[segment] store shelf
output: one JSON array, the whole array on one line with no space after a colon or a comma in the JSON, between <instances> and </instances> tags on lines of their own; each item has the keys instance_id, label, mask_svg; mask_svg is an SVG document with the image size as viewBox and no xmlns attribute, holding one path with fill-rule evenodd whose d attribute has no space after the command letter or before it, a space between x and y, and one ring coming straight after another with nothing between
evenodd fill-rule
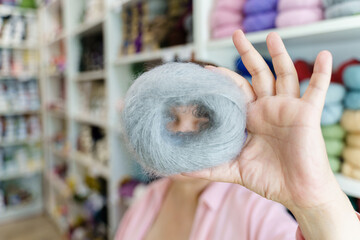
<instances>
[{"instance_id":1,"label":"store shelf","mask_svg":"<svg viewBox=\"0 0 360 240\"><path fill-rule=\"evenodd\" d=\"M0 80L10 80L17 84L24 85L25 89L16 90L18 98L25 94L33 97L41 90L37 88L42 85L39 82L40 73L39 64L39 45L38 31L40 28L38 22L38 9L30 9L12 6L0 5L0 14L4 17L8 15L9 19L2 23L9 31L24 35L22 39L12 36L8 39L5 35L0 42L0 48L4 53L8 52L9 56L3 58L3 67L7 65L0 74ZM10 188L3 187L4 194L17 196L22 192L31 194L32 201L27 203L11 207L7 207L4 211L0 211L0 222L4 223L36 214L40 214L43 210L42 193L42 174L44 170L42 151L42 137L40 132L38 138L29 138L21 140L7 141L0 141L0 148L16 146L15 152L7 157L11 164L15 164L22 159L16 159L15 154L22 154L25 162L13 169L6 168L11 171L5 171L1 168L0 179L2 181L15 180ZM32 115L41 113L40 109L32 110L24 105L21 110L16 110L23 106L19 106L13 100L7 109L3 108L0 112L0 117L9 116ZM23 119L21 120L26 126L11 123L3 130L18 132L19 130L23 133L37 131L41 131L40 116L35 119L31 120L31 123ZM28 89L23 82L30 80L32 87ZM8 85L5 96L9 95L11 90ZM22 20L18 23L18 15ZM16 26L10 23L16 21ZM35 154L40 156L35 160ZM6 69L13 69L7 72ZM38 95L38 99L42 98ZM37 87L33 82L36 82ZM10 51L3 51L5 49ZM3 82L7 85L9 83Z\"/></svg>"},{"instance_id":2,"label":"store shelf","mask_svg":"<svg viewBox=\"0 0 360 240\"><path fill-rule=\"evenodd\" d=\"M76 162L88 168L90 172L96 175L99 175L105 178L109 178L109 169L108 167L103 165L96 160L80 152L74 152L71 154L71 158Z\"/></svg>"},{"instance_id":3,"label":"store shelf","mask_svg":"<svg viewBox=\"0 0 360 240\"><path fill-rule=\"evenodd\" d=\"M52 146L51 149L52 153L56 156L63 159L67 160L69 157L69 153L66 152L62 150L58 150L55 146Z\"/></svg>"},{"instance_id":4,"label":"store shelf","mask_svg":"<svg viewBox=\"0 0 360 240\"><path fill-rule=\"evenodd\" d=\"M173 60L175 56L177 56L181 58L189 58L194 49L194 45L192 44L185 44L187 45L182 45L173 47L165 48L159 50L147 52L144 52L136 54L125 56L121 56L115 61L115 65L120 65L131 64L139 62L151 61L152 60L157 60L159 59L165 61L165 62Z\"/></svg>"},{"instance_id":5,"label":"store shelf","mask_svg":"<svg viewBox=\"0 0 360 240\"><path fill-rule=\"evenodd\" d=\"M340 41L338 40L350 37L353 38L360 37L360 17L358 14L357 16L353 16L334 19L320 21L312 24L283 28L271 29L264 31L255 32L246 34L247 39L254 44L265 44L267 35L271 32L275 31L281 36L284 41L291 41L294 43L301 43L303 44L309 41L309 43L314 42L319 42ZM231 37L223 39L215 40L211 40L207 43L207 47L211 50L211 49L216 50L214 49L233 47L233 43Z\"/></svg>"},{"instance_id":6,"label":"store shelf","mask_svg":"<svg viewBox=\"0 0 360 240\"><path fill-rule=\"evenodd\" d=\"M102 128L107 128L107 123L106 118L104 118L100 119L89 115L83 114L78 114L74 116L73 119L79 122L80 122L95 126Z\"/></svg>"},{"instance_id":7,"label":"store shelf","mask_svg":"<svg viewBox=\"0 0 360 240\"><path fill-rule=\"evenodd\" d=\"M43 170L42 166L38 166L38 167L24 171L22 171L11 173L1 173L0 176L0 180L2 181L7 180L20 178L24 178L32 176L38 174Z\"/></svg>"},{"instance_id":8,"label":"store shelf","mask_svg":"<svg viewBox=\"0 0 360 240\"><path fill-rule=\"evenodd\" d=\"M73 35L84 36L93 35L91 34L97 33L102 31L104 20L103 16L102 18L96 19L90 22L80 24L75 30L73 33Z\"/></svg>"},{"instance_id":9,"label":"store shelf","mask_svg":"<svg viewBox=\"0 0 360 240\"><path fill-rule=\"evenodd\" d=\"M38 114L41 112L38 110L32 110L34 111L28 110L24 110L26 111L12 111L0 112L0 116L7 116L22 115L31 115Z\"/></svg>"},{"instance_id":10,"label":"store shelf","mask_svg":"<svg viewBox=\"0 0 360 240\"><path fill-rule=\"evenodd\" d=\"M54 174L48 172L46 175L50 183L54 188L63 198L67 199L71 198L72 194L72 192L71 190L64 181Z\"/></svg>"},{"instance_id":11,"label":"store shelf","mask_svg":"<svg viewBox=\"0 0 360 240\"><path fill-rule=\"evenodd\" d=\"M59 110L47 109L46 111L48 112L50 116L58 118L62 118L62 119L66 118L66 112L64 111Z\"/></svg>"},{"instance_id":12,"label":"store shelf","mask_svg":"<svg viewBox=\"0 0 360 240\"><path fill-rule=\"evenodd\" d=\"M4 212L0 211L0 223L12 221L22 218L27 217L41 213L43 209L42 203L41 201L37 201L35 200L34 202L26 204L27 205L22 205L11 207L7 207Z\"/></svg>"},{"instance_id":13,"label":"store shelf","mask_svg":"<svg viewBox=\"0 0 360 240\"><path fill-rule=\"evenodd\" d=\"M36 75L28 74L14 75L10 75L0 74L0 80L17 79L23 81L32 79L36 79L39 77Z\"/></svg>"},{"instance_id":14,"label":"store shelf","mask_svg":"<svg viewBox=\"0 0 360 240\"><path fill-rule=\"evenodd\" d=\"M49 73L47 74L49 78L59 78L64 76L64 73L62 72L51 72L53 73Z\"/></svg>"},{"instance_id":15,"label":"store shelf","mask_svg":"<svg viewBox=\"0 0 360 240\"><path fill-rule=\"evenodd\" d=\"M31 138L22 140L8 141L0 141L0 147L6 147L22 145L29 145L38 143L42 141L41 139L34 139Z\"/></svg>"},{"instance_id":16,"label":"store shelf","mask_svg":"<svg viewBox=\"0 0 360 240\"><path fill-rule=\"evenodd\" d=\"M30 45L26 43L16 44L8 44L0 42L0 49L6 49L23 50L37 50L38 48L38 46L34 45Z\"/></svg>"},{"instance_id":17,"label":"store shelf","mask_svg":"<svg viewBox=\"0 0 360 240\"><path fill-rule=\"evenodd\" d=\"M118 1L113 1L111 5L110 4L110 9L116 13L119 13L121 10L123 5L124 5L134 0L116 0Z\"/></svg>"},{"instance_id":18,"label":"store shelf","mask_svg":"<svg viewBox=\"0 0 360 240\"><path fill-rule=\"evenodd\" d=\"M66 39L66 35L64 32L60 34L47 42L47 46L51 46L61 42L62 41Z\"/></svg>"},{"instance_id":19,"label":"store shelf","mask_svg":"<svg viewBox=\"0 0 360 240\"><path fill-rule=\"evenodd\" d=\"M94 71L90 71L82 72L78 73L77 77L75 78L77 82L78 81L86 81L101 80L105 79L105 71L103 70L96 70Z\"/></svg>"},{"instance_id":20,"label":"store shelf","mask_svg":"<svg viewBox=\"0 0 360 240\"><path fill-rule=\"evenodd\" d=\"M353 179L345 176L341 174L335 174L336 178L341 188L346 194L356 198L360 198L360 180Z\"/></svg>"},{"instance_id":21,"label":"store shelf","mask_svg":"<svg viewBox=\"0 0 360 240\"><path fill-rule=\"evenodd\" d=\"M37 10L35 9L28 8L24 8L13 6L6 5L2 4L0 4L0 14L5 15L5 14L14 15L22 15L26 14L26 15L30 14L35 16L37 14Z\"/></svg>"},{"instance_id":22,"label":"store shelf","mask_svg":"<svg viewBox=\"0 0 360 240\"><path fill-rule=\"evenodd\" d=\"M50 0L50 2L49 0L45 6L47 9L51 11L52 10L59 8L61 5L61 1L63 0Z\"/></svg>"}]
</instances>

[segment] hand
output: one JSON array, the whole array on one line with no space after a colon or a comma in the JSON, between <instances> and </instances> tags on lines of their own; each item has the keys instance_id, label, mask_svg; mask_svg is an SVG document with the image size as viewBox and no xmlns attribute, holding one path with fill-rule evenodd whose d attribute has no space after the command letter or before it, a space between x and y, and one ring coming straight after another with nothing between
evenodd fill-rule
<instances>
[{"instance_id":1,"label":"hand","mask_svg":"<svg viewBox=\"0 0 360 240\"><path fill-rule=\"evenodd\" d=\"M252 86L241 76L225 68L207 67L211 70L218 71L227 75L236 82L243 91L246 97L248 110L247 119L248 138L239 156L232 161L223 165L193 173L184 173L184 175L202 178L214 181L220 181L240 184L264 197L281 203L291 210L295 216L306 239L356 239L360 234L360 224L349 201L338 185L329 165L325 146L320 127L320 120L331 75L332 67L332 55L327 51L320 52L316 59L310 84L303 97L300 98L298 77L294 66L279 36L275 33L270 33L267 38L267 44L273 63L277 77L276 81L264 60L247 39L242 31L236 31L233 36L234 43L246 67L252 76Z\"/></svg>"},{"instance_id":2,"label":"hand","mask_svg":"<svg viewBox=\"0 0 360 240\"><path fill-rule=\"evenodd\" d=\"M300 207L312 207L324 204L338 187L329 165L324 142L321 131L320 124L321 115L331 74L332 62L331 54L326 51L321 52L316 60L309 87L303 97L299 96L299 83L295 68L279 36L275 33L270 33L267 38L267 44L273 63L277 77L276 81L268 66L260 55L246 38L242 31L236 31L233 36L234 43L246 67L252 76L253 87L241 76L229 70L222 68L209 68L215 71L220 71L236 81L245 94L248 104L247 123L248 139L240 155L233 161L218 167L191 174L193 176L219 181L238 183L267 198L281 203L289 208Z\"/></svg>"}]
</instances>

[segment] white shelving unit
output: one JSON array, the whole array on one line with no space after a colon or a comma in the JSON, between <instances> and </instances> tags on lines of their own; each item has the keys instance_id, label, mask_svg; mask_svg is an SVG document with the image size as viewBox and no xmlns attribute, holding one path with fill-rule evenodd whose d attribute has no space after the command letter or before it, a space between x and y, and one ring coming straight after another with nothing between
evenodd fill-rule
<instances>
[{"instance_id":1,"label":"white shelving unit","mask_svg":"<svg viewBox=\"0 0 360 240\"><path fill-rule=\"evenodd\" d=\"M327 42L332 41L336 41L344 35L351 35L352 37L356 37L360 36L360 33L357 31L360 27L360 16L349 16L351 17L346 17L334 19L330 19L325 21L321 21L310 24L284 28L275 30L281 36L284 41L288 41L292 40L296 43L306 39L313 41L315 37L317 41L322 41ZM247 34L247 38L254 44L264 44L266 37L270 32L274 31L274 29L262 31ZM232 47L233 43L231 38L226 38L218 40L207 40L207 48L214 49L226 47Z\"/></svg>"},{"instance_id":2,"label":"white shelving unit","mask_svg":"<svg viewBox=\"0 0 360 240\"><path fill-rule=\"evenodd\" d=\"M42 166L38 166L31 169L29 169L22 171L6 174L1 175L0 180L1 181L12 179L14 179L26 177L34 175L39 173L42 172L43 169Z\"/></svg>"},{"instance_id":3,"label":"white shelving unit","mask_svg":"<svg viewBox=\"0 0 360 240\"><path fill-rule=\"evenodd\" d=\"M360 180L356 180L345 176L341 174L336 174L336 178L338 182L342 189L347 195L352 196L356 198L360 198Z\"/></svg>"},{"instance_id":4,"label":"white shelving unit","mask_svg":"<svg viewBox=\"0 0 360 240\"><path fill-rule=\"evenodd\" d=\"M61 81L63 80L66 88L68 83L64 72L60 71L52 61L53 57L61 56L66 45L66 31L59 32L58 26L53 26L56 23L64 27L63 15L64 5L63 1L54 0L39 8L41 24L41 68L42 96L42 108L44 113L42 118L44 131L45 165L45 209L57 225L61 222L55 220L54 210L56 206L55 200L58 196L63 199L69 200L71 195L70 189L62 179L54 174L53 169L56 162L68 162L68 154L60 149L56 148L53 143L53 136L59 132L63 131L66 137L68 130L68 117L66 101L64 104L65 110L55 108L54 110L48 106L61 100L59 94L61 87ZM62 232L63 227L58 226ZM55 21L59 18L60 22Z\"/></svg>"},{"instance_id":5,"label":"white shelving unit","mask_svg":"<svg viewBox=\"0 0 360 240\"><path fill-rule=\"evenodd\" d=\"M46 167L48 184L47 189L47 210L51 215L57 195L65 197L69 200L69 188L62 180L53 176L51 169L56 157L66 161L75 172L78 166L83 166L94 174L104 177L107 181L108 198L107 203L108 207L109 239L113 239L114 235L122 214L119 206L118 187L119 182L126 176L132 173L131 155L126 149L119 121L118 103L124 96L134 78L131 72L131 64L160 59L164 61L170 61L176 56L182 59L189 59L194 52L196 59L214 63L234 70L234 61L238 54L232 43L231 38L216 40L209 39L209 16L213 0L194 0L194 42L190 44L127 56L119 56L119 49L121 44L122 26L120 0L104 0L105 15L88 24L81 24L79 17L85 1L57 0L41 9L43 16L57 8L62 8L63 19L62 24L64 28L61 34L50 41L43 41L43 61L42 82L44 86L50 87L53 81L58 81L64 74L66 89L66 107L64 111L50 111L44 104L45 139L49 139L58 130L61 122L64 127L66 138L70 144L70 149L67 153L55 151L49 140L45 145L47 162ZM301 58L308 61L312 61L320 50L327 49L333 53L335 67L342 62L353 57L360 57L359 39L360 35L360 16L349 17L324 21L308 25L281 29L274 29L283 37L292 59ZM106 166L99 163L95 160L76 151L76 137L80 124L95 126L102 128L106 133L109 151L109 160ZM86 82L100 81L104 81L107 103L106 116L100 119L78 111L79 92L77 85ZM78 66L81 46L78 38L88 36L97 32L103 32L105 64L102 70L79 73ZM46 68L49 53L61 44L65 44L66 68L65 73L49 73ZM271 30L247 34L248 38L264 56L269 56L266 47L266 36ZM354 196L360 197L359 182L337 176L339 182L345 192ZM44 102L52 96L43 91ZM43 29L47 30L45 22Z\"/></svg>"},{"instance_id":6,"label":"white shelving unit","mask_svg":"<svg viewBox=\"0 0 360 240\"><path fill-rule=\"evenodd\" d=\"M64 231L64 227L56 218L53 213L58 198L64 199L68 202L69 206L74 205L72 197L72 189L66 184L64 180L54 174L52 168L56 162L62 161L67 163L70 174L77 175L82 175L81 169L86 169L92 176L100 176L107 180L107 196L109 239L113 238L119 219L118 209L117 188L118 181L124 175L118 176L116 174L121 172L121 161L112 153L107 165L102 164L96 160L76 150L78 132L81 125L94 126L103 129L106 135L108 145L116 146L118 144L112 142L117 137L115 132L110 129L108 115L101 118L80 111L79 104L79 91L78 84L99 81L103 82L105 86L105 90L109 91L108 81L111 66L108 61L108 53L117 48L114 42L111 48L104 48L105 62L104 68L100 70L80 72L79 67L81 45L80 38L90 36L97 33L103 35L104 43L111 37L106 30L106 26L110 24L108 18L110 14L108 10L108 5L110 1L104 1L105 16L85 24L80 21L85 1L58 0L41 9L43 17L54 11L62 13L62 20L61 24L63 27L61 34L50 41L43 41L43 63L42 80L47 89L52 87L57 89L58 85L52 85L61 78L65 77L66 95L66 103L65 110L61 111L55 110L49 110L46 105L42 106L46 113L44 118L45 126L46 138L51 139L56 132L63 129L66 139L70 146L68 151L63 151L56 148L50 141L46 144L47 154L46 178L48 183L47 190L47 200L46 202L47 210L61 230ZM66 71L62 73L53 72L49 73L47 69L47 64L52 53L57 50L61 44L63 44L66 57ZM55 100L51 91L42 93L46 103ZM106 93L107 103L109 100L109 92ZM52 30L46 27L46 22L44 22L44 29ZM111 81L118 81L114 77Z\"/></svg>"},{"instance_id":7,"label":"white shelving unit","mask_svg":"<svg viewBox=\"0 0 360 240\"><path fill-rule=\"evenodd\" d=\"M19 165L17 170L8 171L3 169L4 165L0 165L0 183L1 187L5 186L9 181L22 181L22 183L16 183L25 190L30 192L32 196L30 200L22 204L11 206L7 206L3 209L0 209L0 224L41 213L43 210L42 180L43 166L43 159L37 159L31 164L27 161L27 165L20 167ZM23 53L26 51L27 53L31 52L32 61L37 63L39 46L35 43L37 38L37 32L35 32L33 42L28 39L14 43L14 40L11 36L6 42L0 39L0 50L10 50L12 55L15 51ZM31 18L34 22L27 22L35 26L38 22L38 11L35 9L26 9L18 7L4 5L0 4L0 16L21 16L28 20ZM0 148L4 149L13 148L31 148L31 146L42 144L42 138L35 138L15 139L8 141L1 138L0 141ZM36 70L31 72L8 73L8 74L2 72L0 75L0 81L8 81L21 82L35 79L39 84L38 66ZM40 116L41 112L39 108L38 110L16 110L0 111L0 117L9 117L29 115L35 115ZM2 29L4 26L5 22L2 22ZM4 38L5 33L3 33L2 38ZM11 161L16 161L15 159L11 159ZM31 181L27 182L30 177Z\"/></svg>"},{"instance_id":8,"label":"white shelving unit","mask_svg":"<svg viewBox=\"0 0 360 240\"><path fill-rule=\"evenodd\" d=\"M38 214L42 212L43 208L42 202L40 201L36 201L36 202L22 206L11 207L7 209L3 212L1 212L0 219L0 223L5 223L7 222L16 220L21 218Z\"/></svg>"}]
</instances>

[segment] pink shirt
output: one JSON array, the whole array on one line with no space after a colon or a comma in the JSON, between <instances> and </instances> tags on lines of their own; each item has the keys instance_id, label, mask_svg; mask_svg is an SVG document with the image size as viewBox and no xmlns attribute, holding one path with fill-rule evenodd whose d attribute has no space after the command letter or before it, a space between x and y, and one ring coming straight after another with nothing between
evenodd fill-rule
<instances>
[{"instance_id":1,"label":"pink shirt","mask_svg":"<svg viewBox=\"0 0 360 240\"><path fill-rule=\"evenodd\" d=\"M300 236L296 237L297 224L282 205L266 199L239 185L227 183L214 182L209 185L200 196L192 230L191 229L190 240L217 240L221 239L232 240L246 239L269 240L301 239ZM115 238L117 240L137 240L144 239L156 218L164 199L166 192L171 180L164 178L150 185L145 195L128 210L121 223Z\"/></svg>"}]
</instances>

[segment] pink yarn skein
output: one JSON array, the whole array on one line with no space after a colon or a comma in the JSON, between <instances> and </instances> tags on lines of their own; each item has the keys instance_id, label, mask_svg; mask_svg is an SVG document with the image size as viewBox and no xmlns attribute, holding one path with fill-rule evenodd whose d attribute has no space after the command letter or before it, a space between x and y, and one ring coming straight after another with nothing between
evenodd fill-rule
<instances>
[{"instance_id":1,"label":"pink yarn skein","mask_svg":"<svg viewBox=\"0 0 360 240\"><path fill-rule=\"evenodd\" d=\"M275 26L280 28L282 27L286 27L307 24L318 21L324 18L324 15L322 9L318 8L307 8L309 9L303 8L305 9L300 9L288 10L278 13L278 17L277 15Z\"/></svg>"},{"instance_id":2,"label":"pink yarn skein","mask_svg":"<svg viewBox=\"0 0 360 240\"><path fill-rule=\"evenodd\" d=\"M278 5L278 11L291 10L291 9L308 8L322 8L323 5L322 0L279 0Z\"/></svg>"},{"instance_id":3,"label":"pink yarn skein","mask_svg":"<svg viewBox=\"0 0 360 240\"><path fill-rule=\"evenodd\" d=\"M243 26L239 24L240 25L234 24L232 25L227 25L222 27L218 27L212 30L212 38L216 39L223 38L231 36L232 36L233 32L239 29L243 30Z\"/></svg>"},{"instance_id":4,"label":"pink yarn skein","mask_svg":"<svg viewBox=\"0 0 360 240\"><path fill-rule=\"evenodd\" d=\"M214 4L216 10L217 9L227 9L233 11L237 11L241 12L246 1L244 0L216 0Z\"/></svg>"},{"instance_id":5,"label":"pink yarn skein","mask_svg":"<svg viewBox=\"0 0 360 240\"><path fill-rule=\"evenodd\" d=\"M224 26L229 25L233 25L237 23L240 25L242 23L243 19L243 15L239 12L232 11L221 9L216 9L213 13L211 17L211 28L215 28Z\"/></svg>"}]
</instances>

